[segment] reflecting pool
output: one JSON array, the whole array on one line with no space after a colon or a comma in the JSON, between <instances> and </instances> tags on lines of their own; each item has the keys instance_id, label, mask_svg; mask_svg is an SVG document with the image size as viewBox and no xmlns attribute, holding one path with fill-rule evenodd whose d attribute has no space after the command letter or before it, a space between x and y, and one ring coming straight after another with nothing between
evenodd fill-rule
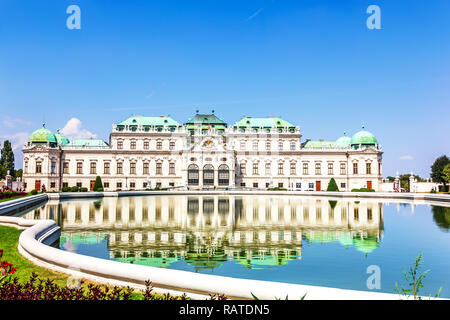
<instances>
[{"instance_id":1,"label":"reflecting pool","mask_svg":"<svg viewBox=\"0 0 450 320\"><path fill-rule=\"evenodd\" d=\"M409 269L420 252L424 253L422 271L429 269L421 294L435 294L442 286L442 296L450 298L450 207L433 205L423 202L363 199L346 200L321 197L279 196L246 196L188 195L158 196L147 196L65 201L50 201L40 207L20 214L26 219L54 219L62 229L59 248L86 255L129 263L227 276L370 291L366 280L373 274L367 272L368 266L377 265L381 272L381 288L372 291L395 292L395 283L406 286L402 269Z\"/></svg>"}]
</instances>

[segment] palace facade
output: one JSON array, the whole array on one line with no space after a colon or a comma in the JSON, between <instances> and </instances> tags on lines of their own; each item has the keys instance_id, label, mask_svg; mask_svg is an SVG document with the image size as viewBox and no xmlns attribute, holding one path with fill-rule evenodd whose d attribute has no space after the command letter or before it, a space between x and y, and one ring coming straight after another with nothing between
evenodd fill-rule
<instances>
[{"instance_id":1,"label":"palace facade","mask_svg":"<svg viewBox=\"0 0 450 320\"><path fill-rule=\"evenodd\" d=\"M97 176L101 177L105 191L128 190L140 190L162 188L190 190L203 189L257 189L279 188L306 191L323 191L327 189L329 181L334 178L340 191L364 188L380 191L382 182L382 153L380 145L373 134L363 129L352 136L345 135L334 141L312 140L301 141L300 127L278 117L257 118L244 117L230 126L214 114L202 114L198 113L182 125L169 116L149 117L135 115L113 126L108 143L98 139L68 139L59 132L55 134L43 126L32 134L23 149L23 180L28 191L44 187L49 191L56 191L64 187L76 186L91 189Z\"/></svg>"}]
</instances>

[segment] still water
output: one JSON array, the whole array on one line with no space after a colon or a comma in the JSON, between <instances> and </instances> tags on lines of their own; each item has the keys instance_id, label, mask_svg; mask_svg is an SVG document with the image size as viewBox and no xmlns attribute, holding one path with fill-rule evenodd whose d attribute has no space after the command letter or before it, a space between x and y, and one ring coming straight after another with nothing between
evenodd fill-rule
<instances>
[{"instance_id":1,"label":"still water","mask_svg":"<svg viewBox=\"0 0 450 320\"><path fill-rule=\"evenodd\" d=\"M371 291L367 286L367 279L373 274L367 272L368 266L377 265L381 272L381 288L372 291L395 292L395 283L406 286L402 271L410 267L419 253L423 253L422 271L429 269L421 294L427 295L435 293L442 287L442 296L450 298L450 207L430 205L424 202L399 202L395 200L331 200L319 197L277 196L148 196L65 201L50 201L41 207L20 214L26 219L54 219L62 229L60 244L61 249L95 257L151 266L226 276Z\"/></svg>"}]
</instances>

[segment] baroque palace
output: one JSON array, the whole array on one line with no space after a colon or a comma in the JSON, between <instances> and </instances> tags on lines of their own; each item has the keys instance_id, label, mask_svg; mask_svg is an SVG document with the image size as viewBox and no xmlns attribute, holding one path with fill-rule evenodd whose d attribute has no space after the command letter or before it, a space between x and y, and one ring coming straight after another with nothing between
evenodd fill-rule
<instances>
[{"instance_id":1,"label":"baroque palace","mask_svg":"<svg viewBox=\"0 0 450 320\"><path fill-rule=\"evenodd\" d=\"M105 191L128 190L140 190L162 188L191 190L202 189L256 189L280 188L303 191L326 191L330 179L334 178L340 191L365 188L381 191L382 177L382 151L375 136L364 129L351 136L344 135L335 141L301 141L300 128L278 117L257 118L244 117L232 125L228 125L214 114L201 114L197 114L182 125L169 116L147 117L136 115L113 126L108 142L96 139L75 139L71 141L59 132L55 134L43 126L32 134L23 149L23 179L27 192L33 189L40 190L44 184L47 191L55 191L65 187L79 186L91 189L97 176L101 176Z\"/></svg>"}]
</instances>

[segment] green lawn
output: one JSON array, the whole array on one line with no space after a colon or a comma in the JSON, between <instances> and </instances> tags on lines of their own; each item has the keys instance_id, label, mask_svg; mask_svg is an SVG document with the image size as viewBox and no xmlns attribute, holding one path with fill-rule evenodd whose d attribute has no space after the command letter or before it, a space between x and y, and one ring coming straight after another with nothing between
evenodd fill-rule
<instances>
[{"instance_id":1,"label":"green lawn","mask_svg":"<svg viewBox=\"0 0 450 320\"><path fill-rule=\"evenodd\" d=\"M44 279L48 278L54 280L59 285L66 285L68 277L67 275L62 274L37 266L23 257L17 250L18 242L19 237L22 231L12 227L0 226L0 249L3 249L3 255L2 260L6 260L14 265L13 266L18 268L15 274L21 282L28 280L33 272L38 274L39 278Z\"/></svg>"}]
</instances>

